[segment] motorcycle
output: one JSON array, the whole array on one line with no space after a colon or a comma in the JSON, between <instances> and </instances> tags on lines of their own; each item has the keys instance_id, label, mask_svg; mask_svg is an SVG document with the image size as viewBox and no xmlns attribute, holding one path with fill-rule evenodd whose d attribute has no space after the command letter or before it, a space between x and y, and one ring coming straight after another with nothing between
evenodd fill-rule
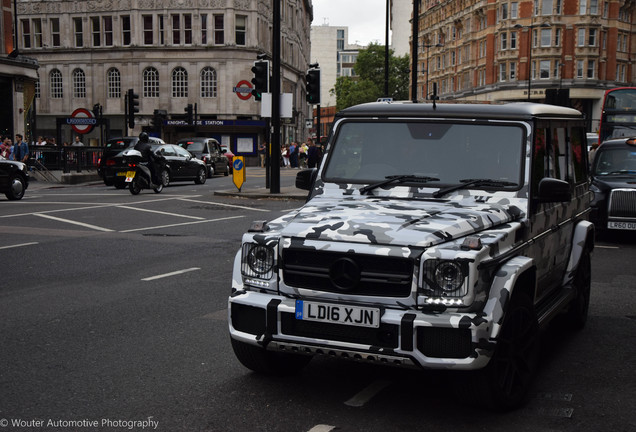
<instances>
[{"instance_id":1,"label":"motorcycle","mask_svg":"<svg viewBox=\"0 0 636 432\"><path fill-rule=\"evenodd\" d=\"M126 172L125 182L128 186L131 194L136 195L140 193L142 189L153 189L155 193L161 193L164 187L167 183L167 178L168 174L166 170L161 167L159 177L161 182L158 184L153 183L151 173L148 167L148 162L144 161L142 155L138 150L133 149L129 149L122 152L128 163L129 168Z\"/></svg>"}]
</instances>

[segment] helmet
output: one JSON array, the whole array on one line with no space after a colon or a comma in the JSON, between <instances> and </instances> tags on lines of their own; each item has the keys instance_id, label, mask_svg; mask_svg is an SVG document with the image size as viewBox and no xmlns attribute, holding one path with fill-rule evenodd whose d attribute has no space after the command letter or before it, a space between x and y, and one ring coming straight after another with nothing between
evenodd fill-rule
<instances>
[{"instance_id":1,"label":"helmet","mask_svg":"<svg viewBox=\"0 0 636 432\"><path fill-rule=\"evenodd\" d=\"M139 135L139 140L143 142L148 142L149 138L148 134L145 132L141 132Z\"/></svg>"}]
</instances>

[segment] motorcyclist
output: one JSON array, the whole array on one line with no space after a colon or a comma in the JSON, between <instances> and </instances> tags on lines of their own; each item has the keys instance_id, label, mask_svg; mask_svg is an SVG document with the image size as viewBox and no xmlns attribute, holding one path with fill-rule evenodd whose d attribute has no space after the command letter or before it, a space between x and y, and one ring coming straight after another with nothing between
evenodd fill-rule
<instances>
[{"instance_id":1,"label":"motorcyclist","mask_svg":"<svg viewBox=\"0 0 636 432\"><path fill-rule=\"evenodd\" d=\"M140 152L142 156L143 160L148 162L148 167L151 174L151 182L157 185L160 183L157 176L158 170L158 162L159 157L153 153L148 134L145 132L140 132L138 141L134 147L134 149Z\"/></svg>"}]
</instances>

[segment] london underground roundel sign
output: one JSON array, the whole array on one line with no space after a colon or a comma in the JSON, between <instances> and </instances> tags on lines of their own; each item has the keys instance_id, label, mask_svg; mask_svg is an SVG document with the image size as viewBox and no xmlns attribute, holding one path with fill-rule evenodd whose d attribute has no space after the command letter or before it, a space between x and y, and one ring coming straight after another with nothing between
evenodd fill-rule
<instances>
[{"instance_id":1,"label":"london underground roundel sign","mask_svg":"<svg viewBox=\"0 0 636 432\"><path fill-rule=\"evenodd\" d=\"M248 100L252 95L252 85L249 81L245 80L241 80L233 90L241 100Z\"/></svg>"},{"instance_id":2,"label":"london underground roundel sign","mask_svg":"<svg viewBox=\"0 0 636 432\"><path fill-rule=\"evenodd\" d=\"M67 124L71 125L74 131L80 134L84 134L88 133L92 131L97 122L97 121L94 117L92 112L84 108L79 108L74 110L70 117L66 119Z\"/></svg>"}]
</instances>

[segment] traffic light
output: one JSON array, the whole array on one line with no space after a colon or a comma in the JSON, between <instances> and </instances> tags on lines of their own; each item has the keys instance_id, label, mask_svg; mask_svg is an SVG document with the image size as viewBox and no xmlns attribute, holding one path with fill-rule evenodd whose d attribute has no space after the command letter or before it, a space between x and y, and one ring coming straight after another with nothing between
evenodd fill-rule
<instances>
[{"instance_id":1,"label":"traffic light","mask_svg":"<svg viewBox=\"0 0 636 432\"><path fill-rule=\"evenodd\" d=\"M92 110L94 117L99 120L102 116L102 108L101 104L97 103L93 106Z\"/></svg>"},{"instance_id":2,"label":"traffic light","mask_svg":"<svg viewBox=\"0 0 636 432\"><path fill-rule=\"evenodd\" d=\"M312 68L307 71L306 78L306 99L308 103L313 104L320 104L320 68Z\"/></svg>"},{"instance_id":3,"label":"traffic light","mask_svg":"<svg viewBox=\"0 0 636 432\"><path fill-rule=\"evenodd\" d=\"M194 116L193 105L191 104L187 104L186 108L184 110L186 113L186 122L189 124L187 125L192 125L194 122Z\"/></svg>"},{"instance_id":4,"label":"traffic light","mask_svg":"<svg viewBox=\"0 0 636 432\"><path fill-rule=\"evenodd\" d=\"M135 93L133 89L128 89L126 96L127 104L126 102L127 110L126 114L128 127L132 129L135 127L135 114L139 112L139 95Z\"/></svg>"},{"instance_id":5,"label":"traffic light","mask_svg":"<svg viewBox=\"0 0 636 432\"><path fill-rule=\"evenodd\" d=\"M267 60L258 60L254 62L254 65L251 70L254 74L254 77L251 81L254 86L252 93L256 101L260 101L263 93L267 93L269 90L269 70L270 62Z\"/></svg>"}]
</instances>

